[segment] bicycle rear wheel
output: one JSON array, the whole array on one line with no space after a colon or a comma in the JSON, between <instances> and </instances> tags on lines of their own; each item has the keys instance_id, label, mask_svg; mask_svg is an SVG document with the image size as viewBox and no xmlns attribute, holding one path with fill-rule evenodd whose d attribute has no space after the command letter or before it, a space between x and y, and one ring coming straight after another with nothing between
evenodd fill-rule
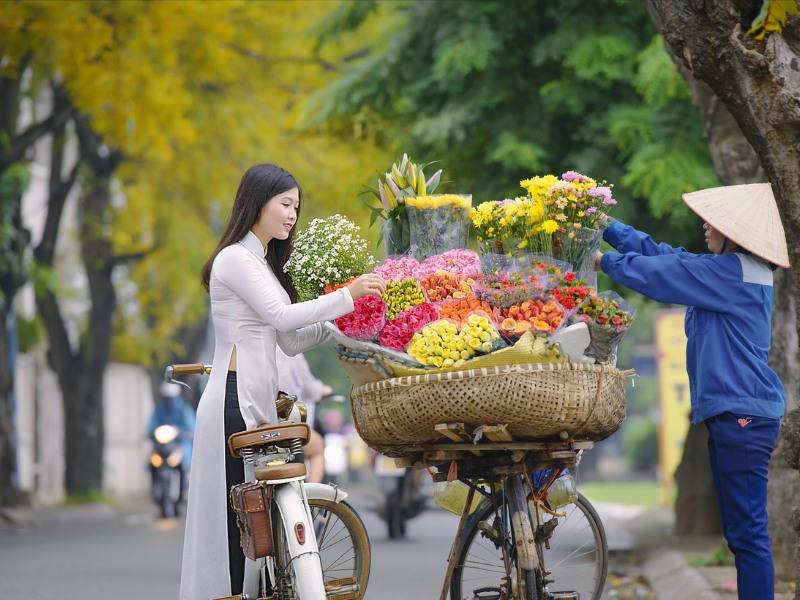
<instances>
[{"instance_id":1,"label":"bicycle rear wheel","mask_svg":"<svg viewBox=\"0 0 800 600\"><path fill-rule=\"evenodd\" d=\"M363 598L368 584L371 562L371 549L367 533L362 520L350 504L345 501L338 502L309 498L312 520L317 538L325 585L328 598L336 598L337 594L343 595L350 592L358 592L358 597Z\"/></svg>"},{"instance_id":2,"label":"bicycle rear wheel","mask_svg":"<svg viewBox=\"0 0 800 600\"><path fill-rule=\"evenodd\" d=\"M543 565L548 592L553 593L558 590L579 592L581 599L592 600L600 600L606 579L608 567L608 551L606 535L601 521L595 509L584 496L579 493L575 501L554 511L565 516L554 516L540 510L536 513L533 504L529 504L532 514L537 514L537 544L541 548ZM549 550L542 547L545 537L549 537Z\"/></svg>"}]
</instances>

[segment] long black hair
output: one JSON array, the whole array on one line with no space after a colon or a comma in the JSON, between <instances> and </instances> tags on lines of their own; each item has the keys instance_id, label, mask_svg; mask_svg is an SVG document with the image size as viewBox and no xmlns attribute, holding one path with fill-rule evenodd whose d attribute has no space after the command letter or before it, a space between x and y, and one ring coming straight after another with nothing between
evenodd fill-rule
<instances>
[{"instance_id":1,"label":"long black hair","mask_svg":"<svg viewBox=\"0 0 800 600\"><path fill-rule=\"evenodd\" d=\"M217 255L223 248L241 241L254 226L264 206L270 198L294 188L298 188L299 198L302 198L302 190L293 176L287 171L273 164L259 164L249 168L243 175L237 191L229 220L216 248L201 270L201 282L208 292L212 264ZM290 277L284 271L284 266L290 256L295 229L293 227L286 240L272 239L267 246L266 260L293 303L299 299ZM297 220L299 221L300 207L297 208Z\"/></svg>"}]
</instances>

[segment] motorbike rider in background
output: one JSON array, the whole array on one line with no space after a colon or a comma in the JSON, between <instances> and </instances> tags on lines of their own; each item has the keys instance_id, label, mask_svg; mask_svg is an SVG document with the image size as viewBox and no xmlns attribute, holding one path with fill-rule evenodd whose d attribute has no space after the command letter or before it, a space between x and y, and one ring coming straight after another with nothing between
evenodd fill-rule
<instances>
[{"instance_id":1,"label":"motorbike rider in background","mask_svg":"<svg viewBox=\"0 0 800 600\"><path fill-rule=\"evenodd\" d=\"M147 432L148 438L155 441L155 430L162 425L171 425L177 427L180 433L180 442L183 452L183 460L181 466L181 499L185 499L188 486L193 440L196 423L196 416L195 409L186 402L183 395L181 386L175 383L163 382L160 387L160 397L151 416ZM155 470L152 474L155 478Z\"/></svg>"}]
</instances>

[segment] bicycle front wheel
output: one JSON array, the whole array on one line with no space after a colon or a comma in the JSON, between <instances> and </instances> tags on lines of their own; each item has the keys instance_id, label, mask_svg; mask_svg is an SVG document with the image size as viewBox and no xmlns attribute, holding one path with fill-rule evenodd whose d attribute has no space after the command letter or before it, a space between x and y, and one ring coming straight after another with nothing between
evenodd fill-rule
<instances>
[{"instance_id":1,"label":"bicycle front wheel","mask_svg":"<svg viewBox=\"0 0 800 600\"><path fill-rule=\"evenodd\" d=\"M333 599L337 596L356 591L358 598L363 598L367 587L370 572L371 558L370 542L362 520L350 504L345 501L336 502L320 499L308 498L312 521L317 538L327 596Z\"/></svg>"},{"instance_id":2,"label":"bicycle front wheel","mask_svg":"<svg viewBox=\"0 0 800 600\"><path fill-rule=\"evenodd\" d=\"M533 503L529 504L532 514L537 514L537 542L540 547L546 537L549 542L549 549L542 548L543 569L546 574L547 590L552 593L559 591L572 591L580 593L580 598L590 600L599 600L603 591L608 569L608 551L606 535L601 521L595 509L585 497L579 493L574 502L556 510L557 516L551 515L539 509L537 513Z\"/></svg>"},{"instance_id":3,"label":"bicycle front wheel","mask_svg":"<svg viewBox=\"0 0 800 600\"><path fill-rule=\"evenodd\" d=\"M464 530L456 564L450 584L450 600L492 600L497 599L538 600L542 580L539 562L539 555L529 511L526 505L526 496L522 479L512 477L507 480L508 486L502 503L486 505L471 516Z\"/></svg>"}]
</instances>

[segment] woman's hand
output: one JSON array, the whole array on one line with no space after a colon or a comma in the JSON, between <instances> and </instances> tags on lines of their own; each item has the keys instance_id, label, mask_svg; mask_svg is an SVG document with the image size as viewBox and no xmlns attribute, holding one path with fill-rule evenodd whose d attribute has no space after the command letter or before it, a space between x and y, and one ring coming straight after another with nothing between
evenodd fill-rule
<instances>
[{"instance_id":1,"label":"woman's hand","mask_svg":"<svg viewBox=\"0 0 800 600\"><path fill-rule=\"evenodd\" d=\"M386 289L385 281L379 275L373 274L366 274L359 277L347 286L354 300L370 294L377 294L382 295Z\"/></svg>"},{"instance_id":2,"label":"woman's hand","mask_svg":"<svg viewBox=\"0 0 800 600\"><path fill-rule=\"evenodd\" d=\"M603 255L603 253L599 251L596 251L594 256L595 260L594 269L596 271L600 271L601 269L601 262Z\"/></svg>"}]
</instances>

